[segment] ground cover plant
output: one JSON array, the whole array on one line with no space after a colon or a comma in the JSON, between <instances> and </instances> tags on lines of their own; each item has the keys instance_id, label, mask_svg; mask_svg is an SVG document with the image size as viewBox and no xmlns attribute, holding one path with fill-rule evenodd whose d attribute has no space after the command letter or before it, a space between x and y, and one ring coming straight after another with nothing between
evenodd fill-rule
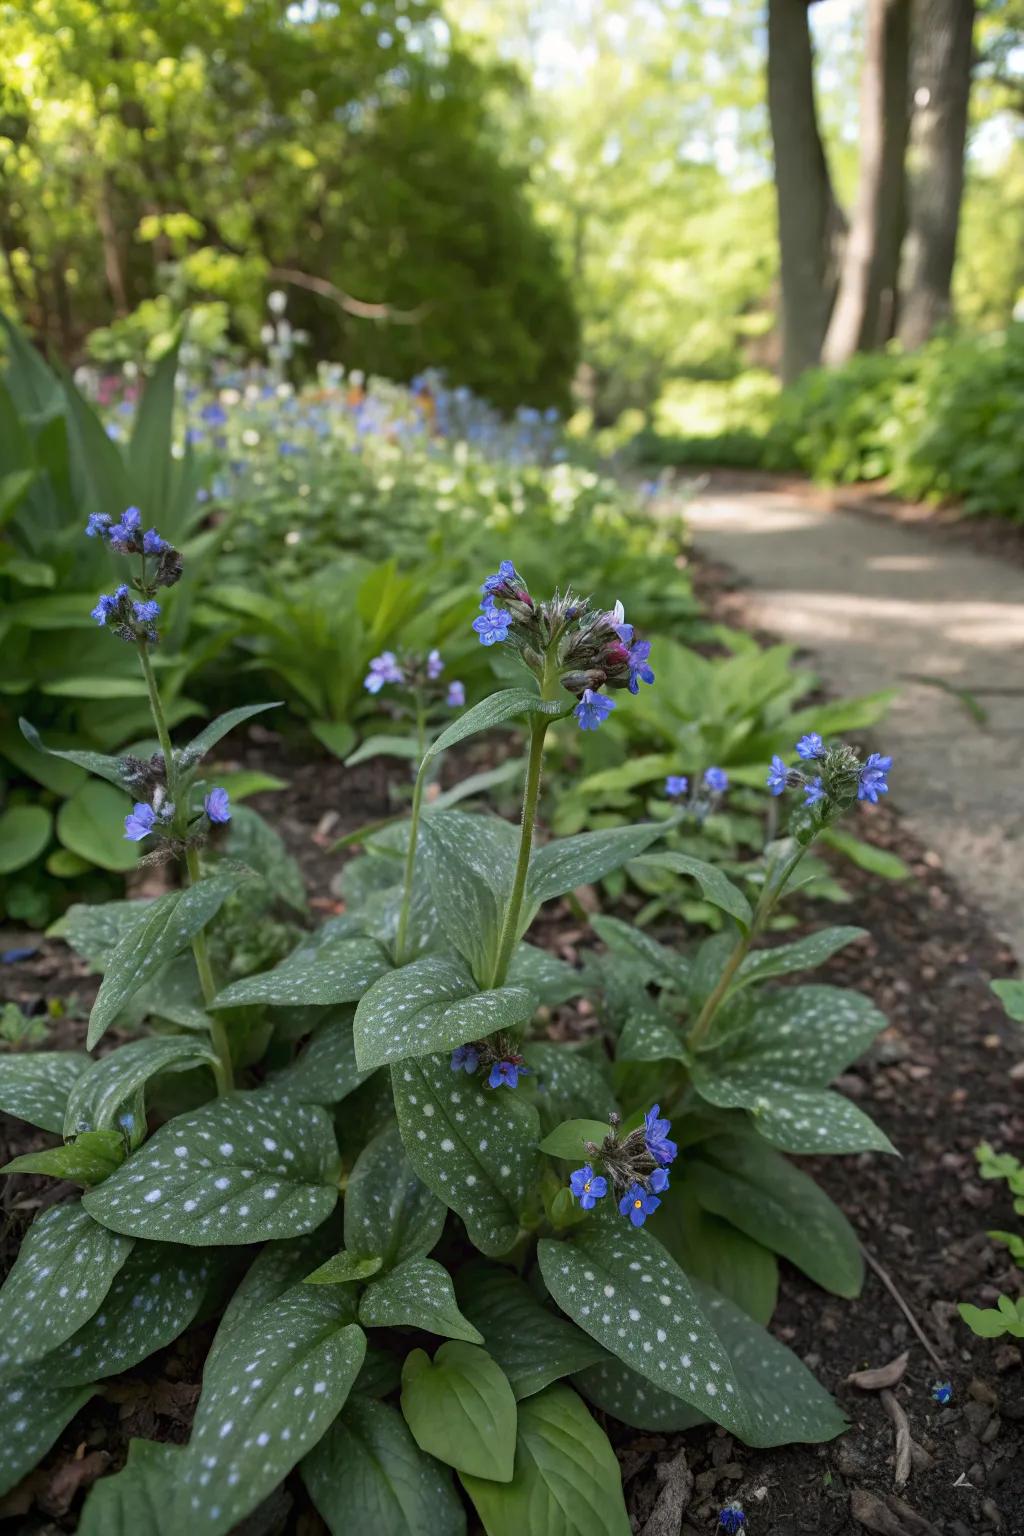
<instances>
[{"instance_id":1,"label":"ground cover plant","mask_svg":"<svg viewBox=\"0 0 1024 1536\"><path fill-rule=\"evenodd\" d=\"M715 866L662 847L667 822L649 821L539 841L536 822L548 730L559 720L587 736L660 687L657 653L623 612L565 589L541 599L507 559L484 582L473 633L518 669L518 678L428 734L408 819L366 834L364 854L345 869L345 913L302 935L282 959L231 966L221 920L231 900L283 878L256 831L234 857L217 842L241 815L204 761L230 728L269 705L241 705L175 748L152 658L162 642L163 603L180 576L180 552L132 509L88 523L120 569L91 612L111 644L137 656L159 749L144 758L55 749L122 792L124 836L182 880L154 899L70 911L65 931L103 970L84 1053L20 1052L0 1056L0 1106L63 1138L6 1170L56 1175L84 1189L36 1220L0 1293L1 1489L27 1473L101 1381L140 1362L202 1319L219 1318L187 1446L135 1441L125 1467L92 1489L80 1530L127 1531L142 1507L154 1529L228 1531L296 1468L330 1529L464 1531L467 1497L490 1536L530 1530L628 1531L615 1457L587 1402L638 1428L683 1427L709 1418L752 1446L830 1440L845 1423L805 1365L763 1329L774 1305L776 1252L840 1297L857 1294L862 1278L859 1245L843 1215L787 1155L893 1150L883 1130L828 1085L885 1023L865 997L836 988L772 984L818 964L861 932L835 927L777 947L760 942L775 909L799 887L809 849L855 802L884 796L891 761L809 731L767 770L771 795L795 797L786 834L766 848L754 903ZM543 904L630 863L662 861L726 914L728 926L696 947L663 943L610 917L594 919L605 948L581 971L526 941ZM519 721L527 739L521 824L445 806L424 793L438 759L477 732ZM591 1039L556 1042L535 1022L538 1011L588 991L601 1025ZM401 680L425 697L431 658ZM395 679L400 661L381 657L367 680ZM723 1510L723 1529L739 1529L742 1510ZM108 1050L113 1029L137 1036Z\"/></svg>"}]
</instances>

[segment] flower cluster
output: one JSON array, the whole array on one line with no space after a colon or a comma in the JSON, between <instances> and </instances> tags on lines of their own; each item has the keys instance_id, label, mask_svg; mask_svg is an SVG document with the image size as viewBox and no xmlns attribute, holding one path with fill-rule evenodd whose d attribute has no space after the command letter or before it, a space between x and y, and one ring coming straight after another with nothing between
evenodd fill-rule
<instances>
[{"instance_id":1,"label":"flower cluster","mask_svg":"<svg viewBox=\"0 0 1024 1536\"><path fill-rule=\"evenodd\" d=\"M656 678L649 662L651 642L635 639L633 626L627 623L621 602L608 612L592 609L589 600L568 592L542 602L535 601L513 563L506 560L482 583L480 613L471 626L484 646L511 642L525 664L541 679L553 668L561 684L579 699L573 714L582 730L597 730L615 709L615 701L600 690L626 688L636 696L642 683L653 684Z\"/></svg>"},{"instance_id":2,"label":"flower cluster","mask_svg":"<svg viewBox=\"0 0 1024 1536\"><path fill-rule=\"evenodd\" d=\"M733 1501L721 1509L718 1516L718 1528L729 1536L734 1536L745 1529L747 1523L745 1514L740 1503Z\"/></svg>"},{"instance_id":3,"label":"flower cluster","mask_svg":"<svg viewBox=\"0 0 1024 1536\"><path fill-rule=\"evenodd\" d=\"M670 774L665 780L664 791L667 798L679 802L689 794L689 808L701 819L712 810L730 785L728 775L721 767L711 766L703 774L699 784L694 784L692 790L689 778L681 774Z\"/></svg>"},{"instance_id":4,"label":"flower cluster","mask_svg":"<svg viewBox=\"0 0 1024 1536\"><path fill-rule=\"evenodd\" d=\"M456 1072L462 1071L474 1077L482 1068L487 1072L487 1085L494 1090L501 1087L517 1088L521 1076L530 1074L531 1069L527 1067L513 1040L503 1033L492 1038L464 1044L453 1050L450 1063L451 1070Z\"/></svg>"},{"instance_id":5,"label":"flower cluster","mask_svg":"<svg viewBox=\"0 0 1024 1536\"><path fill-rule=\"evenodd\" d=\"M584 1210L590 1210L608 1194L610 1183L618 1202L618 1211L636 1227L643 1226L646 1220L662 1203L658 1197L669 1188L668 1167L677 1157L677 1145L670 1138L671 1123L660 1115L660 1105L655 1104L646 1114L642 1125L623 1138L618 1133L618 1116L609 1117L610 1129L602 1144L586 1143L586 1150L603 1164L604 1174L596 1173L591 1162L572 1172L569 1182L570 1192Z\"/></svg>"},{"instance_id":6,"label":"flower cluster","mask_svg":"<svg viewBox=\"0 0 1024 1536\"><path fill-rule=\"evenodd\" d=\"M820 771L812 775L800 768L789 767L779 755L773 756L766 781L771 794L779 796L787 789L802 789L804 796L805 808L820 807L819 815L826 821L847 809L856 800L877 804L880 797L888 792L887 776L893 765L893 758L874 752L862 763L853 748L841 742L828 747L818 732L809 732L799 739L794 750L803 763L814 763Z\"/></svg>"},{"instance_id":7,"label":"flower cluster","mask_svg":"<svg viewBox=\"0 0 1024 1536\"><path fill-rule=\"evenodd\" d=\"M430 686L438 683L444 670L444 661L436 647L424 657L410 656L399 657L395 652L388 650L371 659L364 683L365 690L376 696L388 684L402 685L413 691L431 694L439 691ZM465 687L460 680L452 680L441 687L446 705L451 708L461 708L465 703Z\"/></svg>"},{"instance_id":8,"label":"flower cluster","mask_svg":"<svg viewBox=\"0 0 1024 1536\"><path fill-rule=\"evenodd\" d=\"M108 627L120 638L132 643L155 643L158 638L155 624L162 610L154 595L158 589L173 586L181 578L183 566L181 555L153 528L143 532L141 513L135 506L126 509L116 523L105 513L90 514L85 529L86 536L104 539L115 553L141 557L140 574L130 584L120 584L113 593L101 595L90 616L101 626Z\"/></svg>"},{"instance_id":9,"label":"flower cluster","mask_svg":"<svg viewBox=\"0 0 1024 1536\"><path fill-rule=\"evenodd\" d=\"M152 802L137 802L125 819L125 839L139 842L148 836L168 828L175 818L176 806L166 798L166 792L160 784L153 791ZM206 795L203 802L203 812L208 825L223 825L231 820L230 800L228 790L216 785ZM190 836L194 837L204 829L201 817L189 829Z\"/></svg>"}]
</instances>

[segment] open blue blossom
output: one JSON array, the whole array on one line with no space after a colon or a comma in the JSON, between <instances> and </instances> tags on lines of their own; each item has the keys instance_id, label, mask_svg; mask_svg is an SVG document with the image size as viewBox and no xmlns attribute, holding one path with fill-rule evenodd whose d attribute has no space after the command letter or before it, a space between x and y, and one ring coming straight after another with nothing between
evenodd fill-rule
<instances>
[{"instance_id":1,"label":"open blue blossom","mask_svg":"<svg viewBox=\"0 0 1024 1536\"><path fill-rule=\"evenodd\" d=\"M668 1171L663 1167L658 1167L652 1171L649 1177L649 1181L652 1191L657 1194L661 1194L668 1189L670 1180Z\"/></svg>"},{"instance_id":2,"label":"open blue blossom","mask_svg":"<svg viewBox=\"0 0 1024 1536\"><path fill-rule=\"evenodd\" d=\"M647 1217L660 1207L661 1201L657 1196L648 1192L639 1182L634 1182L619 1201L620 1214L627 1216L635 1227L643 1226Z\"/></svg>"},{"instance_id":3,"label":"open blue blossom","mask_svg":"<svg viewBox=\"0 0 1024 1536\"><path fill-rule=\"evenodd\" d=\"M625 622L624 606L620 601L616 601L614 608L606 615L606 619L619 638L625 645L629 646L633 640L634 626Z\"/></svg>"},{"instance_id":4,"label":"open blue blossom","mask_svg":"<svg viewBox=\"0 0 1024 1536\"><path fill-rule=\"evenodd\" d=\"M136 803L132 811L125 819L125 831L124 835L127 840L140 841L152 832L157 819L156 811L147 803Z\"/></svg>"},{"instance_id":5,"label":"open blue blossom","mask_svg":"<svg viewBox=\"0 0 1024 1536\"><path fill-rule=\"evenodd\" d=\"M372 694L377 695L386 683L400 683L404 681L404 674L393 651L386 651L370 661L368 674L364 680L364 688Z\"/></svg>"},{"instance_id":6,"label":"open blue blossom","mask_svg":"<svg viewBox=\"0 0 1024 1536\"><path fill-rule=\"evenodd\" d=\"M201 412L201 418L207 425L220 426L226 424L228 418L224 409L218 401L213 401L204 406Z\"/></svg>"},{"instance_id":7,"label":"open blue blossom","mask_svg":"<svg viewBox=\"0 0 1024 1536\"><path fill-rule=\"evenodd\" d=\"M787 787L789 776L789 769L783 760L777 755L773 755L770 768L766 780L766 784L773 796L777 796L782 794Z\"/></svg>"},{"instance_id":8,"label":"open blue blossom","mask_svg":"<svg viewBox=\"0 0 1024 1536\"><path fill-rule=\"evenodd\" d=\"M135 617L140 624L151 624L160 616L160 604L154 600L134 601L133 606Z\"/></svg>"},{"instance_id":9,"label":"open blue blossom","mask_svg":"<svg viewBox=\"0 0 1024 1536\"><path fill-rule=\"evenodd\" d=\"M603 1176L595 1175L592 1166L587 1164L571 1173L569 1182L572 1195L577 1199L584 1210L593 1209L599 1199L604 1198L607 1193L607 1181Z\"/></svg>"},{"instance_id":10,"label":"open blue blossom","mask_svg":"<svg viewBox=\"0 0 1024 1536\"><path fill-rule=\"evenodd\" d=\"M143 542L143 550L146 555L160 555L170 547L154 527L144 533Z\"/></svg>"},{"instance_id":11,"label":"open blue blossom","mask_svg":"<svg viewBox=\"0 0 1024 1536\"><path fill-rule=\"evenodd\" d=\"M811 782L804 786L804 803L806 807L810 807L826 799L826 793L820 776L814 778Z\"/></svg>"},{"instance_id":12,"label":"open blue blossom","mask_svg":"<svg viewBox=\"0 0 1024 1536\"><path fill-rule=\"evenodd\" d=\"M648 663L651 647L650 641L634 641L629 650L629 676L628 687L630 692L635 695L639 693L639 685L641 681L648 684L654 684L655 675Z\"/></svg>"},{"instance_id":13,"label":"open blue blossom","mask_svg":"<svg viewBox=\"0 0 1024 1536\"><path fill-rule=\"evenodd\" d=\"M453 708L460 708L464 706L466 697L464 684L458 680L453 680L449 685L446 698L447 706Z\"/></svg>"},{"instance_id":14,"label":"open blue blossom","mask_svg":"<svg viewBox=\"0 0 1024 1536\"><path fill-rule=\"evenodd\" d=\"M948 1405L953 1396L953 1391L952 1384L948 1381L935 1383L932 1389L932 1396L937 1403L943 1406Z\"/></svg>"},{"instance_id":15,"label":"open blue blossom","mask_svg":"<svg viewBox=\"0 0 1024 1536\"><path fill-rule=\"evenodd\" d=\"M131 506L122 513L120 521L109 529L107 536L112 547L116 549L122 549L133 542L137 536L141 521L141 513L137 507Z\"/></svg>"},{"instance_id":16,"label":"open blue blossom","mask_svg":"<svg viewBox=\"0 0 1024 1536\"><path fill-rule=\"evenodd\" d=\"M85 529L86 537L105 537L111 525L111 519L106 513L94 513L89 516Z\"/></svg>"},{"instance_id":17,"label":"open blue blossom","mask_svg":"<svg viewBox=\"0 0 1024 1536\"><path fill-rule=\"evenodd\" d=\"M665 794L671 798L677 798L686 794L689 782L687 777L683 775L669 775L665 781Z\"/></svg>"},{"instance_id":18,"label":"open blue blossom","mask_svg":"<svg viewBox=\"0 0 1024 1536\"><path fill-rule=\"evenodd\" d=\"M889 788L886 778L887 773L892 769L893 758L876 753L871 753L860 771L857 794L858 800L866 800L874 804L878 803L879 796L887 793Z\"/></svg>"},{"instance_id":19,"label":"open blue blossom","mask_svg":"<svg viewBox=\"0 0 1024 1536\"><path fill-rule=\"evenodd\" d=\"M719 1510L718 1523L718 1528L729 1536L734 1536L746 1527L746 1517L741 1505L734 1501Z\"/></svg>"},{"instance_id":20,"label":"open blue blossom","mask_svg":"<svg viewBox=\"0 0 1024 1536\"><path fill-rule=\"evenodd\" d=\"M212 788L204 800L204 809L210 822L216 824L224 824L231 820L229 794L227 790L220 786Z\"/></svg>"},{"instance_id":21,"label":"open blue blossom","mask_svg":"<svg viewBox=\"0 0 1024 1536\"><path fill-rule=\"evenodd\" d=\"M437 649L432 649L427 658L426 670L428 679L433 680L439 678L444 669L444 663L440 653Z\"/></svg>"},{"instance_id":22,"label":"open blue blossom","mask_svg":"<svg viewBox=\"0 0 1024 1536\"><path fill-rule=\"evenodd\" d=\"M517 1088L519 1076L528 1073L529 1069L518 1063L508 1060L504 1060L493 1064L488 1079L488 1083L491 1088L506 1086L513 1089Z\"/></svg>"},{"instance_id":23,"label":"open blue blossom","mask_svg":"<svg viewBox=\"0 0 1024 1536\"><path fill-rule=\"evenodd\" d=\"M703 776L703 782L706 789L713 793L724 793L728 787L729 781L727 773L721 768L713 766L707 769Z\"/></svg>"},{"instance_id":24,"label":"open blue blossom","mask_svg":"<svg viewBox=\"0 0 1024 1536\"><path fill-rule=\"evenodd\" d=\"M479 617L473 621L472 628L484 646L489 646L507 639L512 620L509 613L495 604L490 598Z\"/></svg>"},{"instance_id":25,"label":"open blue blossom","mask_svg":"<svg viewBox=\"0 0 1024 1536\"><path fill-rule=\"evenodd\" d=\"M820 734L816 732L811 732L800 738L796 745L797 754L801 759L810 761L822 758L825 754L824 742Z\"/></svg>"},{"instance_id":26,"label":"open blue blossom","mask_svg":"<svg viewBox=\"0 0 1024 1536\"><path fill-rule=\"evenodd\" d=\"M474 1074L479 1068L479 1050L472 1044L463 1044L455 1049L452 1053L450 1065L452 1071L463 1071L469 1074Z\"/></svg>"},{"instance_id":27,"label":"open blue blossom","mask_svg":"<svg viewBox=\"0 0 1024 1536\"><path fill-rule=\"evenodd\" d=\"M506 560L500 562L498 571L486 577L481 588L482 593L493 593L507 582L512 582L516 574L513 562Z\"/></svg>"},{"instance_id":28,"label":"open blue blossom","mask_svg":"<svg viewBox=\"0 0 1024 1536\"><path fill-rule=\"evenodd\" d=\"M128 585L120 585L113 594L105 594L101 595L91 615L99 625L103 626L112 615L116 613L123 599L128 596Z\"/></svg>"},{"instance_id":29,"label":"open blue blossom","mask_svg":"<svg viewBox=\"0 0 1024 1536\"><path fill-rule=\"evenodd\" d=\"M609 697L586 688L573 713L581 729L586 730L597 730L615 708L615 702Z\"/></svg>"},{"instance_id":30,"label":"open blue blossom","mask_svg":"<svg viewBox=\"0 0 1024 1536\"><path fill-rule=\"evenodd\" d=\"M660 1105L656 1104L645 1114L645 1139L648 1151L660 1165L670 1164L677 1156L677 1145L669 1139L671 1124L668 1119L660 1118Z\"/></svg>"}]
</instances>

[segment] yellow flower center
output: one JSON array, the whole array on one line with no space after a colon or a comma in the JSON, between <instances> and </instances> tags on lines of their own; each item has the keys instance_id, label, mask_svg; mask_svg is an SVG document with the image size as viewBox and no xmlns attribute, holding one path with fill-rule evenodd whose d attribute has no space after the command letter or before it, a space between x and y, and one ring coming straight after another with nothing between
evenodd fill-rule
<instances>
[{"instance_id":1,"label":"yellow flower center","mask_svg":"<svg viewBox=\"0 0 1024 1536\"><path fill-rule=\"evenodd\" d=\"M588 1180L583 1187L585 1192L589 1192L591 1188L591 1184Z\"/></svg>"},{"instance_id":2,"label":"yellow flower center","mask_svg":"<svg viewBox=\"0 0 1024 1536\"><path fill-rule=\"evenodd\" d=\"M641 1208L643 1203L641 1199L636 1199L634 1202L634 1208L639 1209Z\"/></svg>"}]
</instances>

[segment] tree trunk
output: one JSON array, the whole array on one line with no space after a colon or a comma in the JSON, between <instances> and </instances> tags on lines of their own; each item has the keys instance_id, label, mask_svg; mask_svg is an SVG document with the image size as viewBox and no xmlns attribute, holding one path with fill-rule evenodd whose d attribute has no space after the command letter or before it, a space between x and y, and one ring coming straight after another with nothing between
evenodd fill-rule
<instances>
[{"instance_id":1,"label":"tree trunk","mask_svg":"<svg viewBox=\"0 0 1024 1536\"><path fill-rule=\"evenodd\" d=\"M835 199L817 121L807 0L768 0L768 97L774 151L781 273L782 372L785 383L819 363L835 291L836 251L844 229L844 219Z\"/></svg>"},{"instance_id":2,"label":"tree trunk","mask_svg":"<svg viewBox=\"0 0 1024 1536\"><path fill-rule=\"evenodd\" d=\"M845 250L837 299L823 350L823 360L830 365L841 363L857 351L881 346L895 334L900 252L905 222L905 160L908 126L910 0L869 0L861 94L860 168L856 203Z\"/></svg>"},{"instance_id":3,"label":"tree trunk","mask_svg":"<svg viewBox=\"0 0 1024 1536\"><path fill-rule=\"evenodd\" d=\"M950 286L955 256L964 174L964 153L973 53L974 0L915 0L911 69L912 109L908 162L909 182L909 215L901 278L899 338L909 349L922 345L951 314Z\"/></svg>"}]
</instances>

